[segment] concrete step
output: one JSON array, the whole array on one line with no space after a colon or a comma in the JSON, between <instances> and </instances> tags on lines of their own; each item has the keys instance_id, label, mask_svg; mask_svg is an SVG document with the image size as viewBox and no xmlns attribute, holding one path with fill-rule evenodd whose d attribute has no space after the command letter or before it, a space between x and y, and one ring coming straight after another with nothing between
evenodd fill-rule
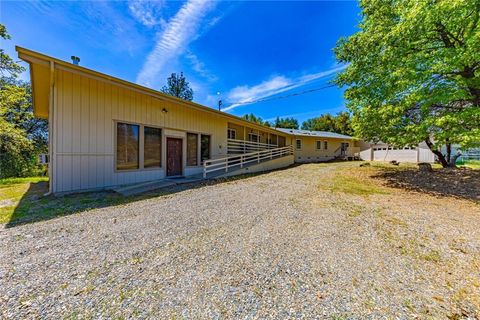
<instances>
[{"instance_id":1,"label":"concrete step","mask_svg":"<svg viewBox=\"0 0 480 320\"><path fill-rule=\"evenodd\" d=\"M151 191L168 187L176 185L177 183L171 180L164 179L166 180L159 180L129 185L112 188L112 190L125 196L130 196Z\"/></svg>"}]
</instances>

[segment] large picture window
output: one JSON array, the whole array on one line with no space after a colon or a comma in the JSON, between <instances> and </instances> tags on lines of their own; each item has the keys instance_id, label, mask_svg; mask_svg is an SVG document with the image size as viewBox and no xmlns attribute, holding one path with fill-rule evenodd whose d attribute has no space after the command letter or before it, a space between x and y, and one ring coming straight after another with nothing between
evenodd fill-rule
<instances>
[{"instance_id":1,"label":"large picture window","mask_svg":"<svg viewBox=\"0 0 480 320\"><path fill-rule=\"evenodd\" d=\"M201 135L201 160L202 162L206 160L210 159L210 149L211 137L208 135Z\"/></svg>"},{"instance_id":2,"label":"large picture window","mask_svg":"<svg viewBox=\"0 0 480 320\"><path fill-rule=\"evenodd\" d=\"M144 127L144 168L153 168L161 166L161 129L157 128L148 127Z\"/></svg>"},{"instance_id":3,"label":"large picture window","mask_svg":"<svg viewBox=\"0 0 480 320\"><path fill-rule=\"evenodd\" d=\"M193 133L187 133L187 166L197 166L198 164L198 135Z\"/></svg>"},{"instance_id":4,"label":"large picture window","mask_svg":"<svg viewBox=\"0 0 480 320\"><path fill-rule=\"evenodd\" d=\"M130 170L139 168L139 126L130 124L122 123L117 123L117 139L116 162L116 166L117 170Z\"/></svg>"}]
</instances>

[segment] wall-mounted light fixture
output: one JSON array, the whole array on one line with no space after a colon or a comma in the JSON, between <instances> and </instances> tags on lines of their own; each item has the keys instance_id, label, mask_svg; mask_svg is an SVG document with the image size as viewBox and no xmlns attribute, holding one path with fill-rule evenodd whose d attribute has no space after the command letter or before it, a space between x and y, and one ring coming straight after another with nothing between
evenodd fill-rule
<instances>
[{"instance_id":1,"label":"wall-mounted light fixture","mask_svg":"<svg viewBox=\"0 0 480 320\"><path fill-rule=\"evenodd\" d=\"M168 110L165 108L163 108L162 111L164 113L168 113Z\"/></svg>"}]
</instances>

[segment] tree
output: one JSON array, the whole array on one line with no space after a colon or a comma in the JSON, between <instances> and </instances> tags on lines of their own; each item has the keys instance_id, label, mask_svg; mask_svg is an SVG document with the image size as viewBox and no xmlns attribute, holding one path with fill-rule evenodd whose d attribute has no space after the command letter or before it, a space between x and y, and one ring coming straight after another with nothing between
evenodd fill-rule
<instances>
[{"instance_id":1,"label":"tree","mask_svg":"<svg viewBox=\"0 0 480 320\"><path fill-rule=\"evenodd\" d=\"M48 134L48 122L43 119L36 118L33 113L33 107L31 87L30 84L20 81L9 80L9 83L4 83L0 88L0 116L15 127L23 131L25 136L34 143L37 150L42 153L47 152Z\"/></svg>"},{"instance_id":2,"label":"tree","mask_svg":"<svg viewBox=\"0 0 480 320\"><path fill-rule=\"evenodd\" d=\"M298 120L292 117L281 118L277 117L273 125L274 127L278 128L297 129L299 128Z\"/></svg>"},{"instance_id":3,"label":"tree","mask_svg":"<svg viewBox=\"0 0 480 320\"><path fill-rule=\"evenodd\" d=\"M348 86L344 93L348 107L353 113L353 126L357 135L365 139L376 141L380 140L397 146L414 145L424 141L438 158L443 167L454 166L457 156L451 156L451 144L458 144L463 149L480 146L480 2L476 0L423 1L413 0L400 0L380 1L364 0L360 3L363 15L359 32L347 38L340 39L335 49L337 60L348 65L345 71L336 77L335 82L340 86ZM442 145L446 146L444 155L441 151Z\"/></svg>"},{"instance_id":4,"label":"tree","mask_svg":"<svg viewBox=\"0 0 480 320\"><path fill-rule=\"evenodd\" d=\"M353 130L351 124L350 114L347 112L339 112L336 116L332 116L332 115L328 113L315 118L309 119L302 123L302 130L325 131L334 132L347 135L353 135Z\"/></svg>"},{"instance_id":5,"label":"tree","mask_svg":"<svg viewBox=\"0 0 480 320\"><path fill-rule=\"evenodd\" d=\"M0 72L2 80L6 80L10 78L17 78L19 73L25 71L25 68L21 66L14 62L12 58L4 52L4 49L0 48ZM4 24L0 24L0 36L3 40L7 40L11 39Z\"/></svg>"},{"instance_id":6,"label":"tree","mask_svg":"<svg viewBox=\"0 0 480 320\"><path fill-rule=\"evenodd\" d=\"M167 80L167 85L161 89L162 92L188 101L193 101L193 91L190 87L183 74L183 71L178 75L173 72Z\"/></svg>"},{"instance_id":7,"label":"tree","mask_svg":"<svg viewBox=\"0 0 480 320\"><path fill-rule=\"evenodd\" d=\"M0 178L38 174L40 169L37 165L36 157L39 153L47 151L48 130L46 121L34 118L31 90L30 84L17 80L19 73L25 70L23 67L17 64L0 48L1 61L0 67ZM0 24L0 37L4 40L10 39L5 26Z\"/></svg>"},{"instance_id":8,"label":"tree","mask_svg":"<svg viewBox=\"0 0 480 320\"><path fill-rule=\"evenodd\" d=\"M271 125L268 121L264 121L261 117L258 117L256 116L252 113L248 114L245 114L242 118L248 121L262 125L264 125L270 127Z\"/></svg>"}]
</instances>

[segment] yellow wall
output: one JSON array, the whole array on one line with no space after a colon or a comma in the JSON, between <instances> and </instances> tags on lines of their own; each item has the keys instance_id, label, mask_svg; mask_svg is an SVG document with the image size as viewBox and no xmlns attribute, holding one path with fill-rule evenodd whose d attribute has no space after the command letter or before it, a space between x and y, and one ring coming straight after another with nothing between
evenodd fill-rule
<instances>
[{"instance_id":1,"label":"yellow wall","mask_svg":"<svg viewBox=\"0 0 480 320\"><path fill-rule=\"evenodd\" d=\"M203 133L211 135L211 154L213 158L225 156L227 149L226 133L227 129L227 119L218 115L190 108L184 105L161 100L117 85L63 70L56 70L56 81L54 119L53 149L54 192L66 192L74 190L85 190L158 179L164 177L164 168L154 169L143 169L127 172L116 172L114 160L115 121L157 126L163 128L162 167L166 163L165 140L167 135L184 138L187 132ZM200 172L191 168L186 168L184 174ZM186 144L184 140L184 165L186 165ZM164 107L168 113L161 112Z\"/></svg>"},{"instance_id":2,"label":"yellow wall","mask_svg":"<svg viewBox=\"0 0 480 320\"><path fill-rule=\"evenodd\" d=\"M340 147L342 142L348 142L353 147L353 141L351 140L338 139L328 138L315 137L295 136L292 143L294 147L294 154L296 162L313 162L326 161L334 158L336 150ZM297 150L296 145L296 140L299 139L302 141L302 148ZM317 151L316 147L316 141L322 141L322 149ZM327 141L328 143L327 149L325 151L323 141Z\"/></svg>"},{"instance_id":3,"label":"yellow wall","mask_svg":"<svg viewBox=\"0 0 480 320\"><path fill-rule=\"evenodd\" d=\"M218 158L227 156L227 130L230 120L225 116L190 107L184 104L167 100L162 100L127 87L76 72L63 69L56 69L55 74L54 113L48 117L53 125L51 137L52 147L53 193L98 189L113 186L147 181L164 178L166 159L166 137L169 136L183 139L183 175L190 175L202 173L202 166L186 167L186 132L211 135L211 158ZM130 171L115 171L115 144L116 122L125 122L162 128L162 167L154 169L142 169ZM243 128L237 131L237 139L243 138ZM266 141L267 134L263 133L262 142Z\"/></svg>"}]
</instances>

